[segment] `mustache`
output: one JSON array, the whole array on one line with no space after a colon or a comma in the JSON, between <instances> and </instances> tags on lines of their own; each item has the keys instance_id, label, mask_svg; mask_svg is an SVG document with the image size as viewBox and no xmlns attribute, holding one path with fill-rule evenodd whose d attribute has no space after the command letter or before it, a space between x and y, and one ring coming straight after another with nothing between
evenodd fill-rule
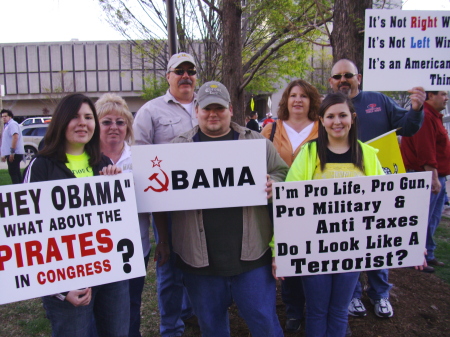
<instances>
[{"instance_id":1,"label":"mustache","mask_svg":"<svg viewBox=\"0 0 450 337\"><path fill-rule=\"evenodd\" d=\"M181 79L178 83L178 85L188 84L191 85L193 84L193 81L189 79Z\"/></svg>"},{"instance_id":2,"label":"mustache","mask_svg":"<svg viewBox=\"0 0 450 337\"><path fill-rule=\"evenodd\" d=\"M351 85L347 82L341 82L338 84L338 88L341 88L343 86L347 86L351 87Z\"/></svg>"}]
</instances>

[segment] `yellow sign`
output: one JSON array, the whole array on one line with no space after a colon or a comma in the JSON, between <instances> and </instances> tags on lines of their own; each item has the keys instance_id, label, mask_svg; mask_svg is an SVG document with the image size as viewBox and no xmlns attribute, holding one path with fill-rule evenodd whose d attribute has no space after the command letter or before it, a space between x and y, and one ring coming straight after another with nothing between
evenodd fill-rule
<instances>
[{"instance_id":1,"label":"yellow sign","mask_svg":"<svg viewBox=\"0 0 450 337\"><path fill-rule=\"evenodd\" d=\"M397 137L395 131L397 130L392 130L380 136L366 142L368 144L375 148L380 149L377 155L385 173L386 174L395 174L406 173L401 154Z\"/></svg>"}]
</instances>

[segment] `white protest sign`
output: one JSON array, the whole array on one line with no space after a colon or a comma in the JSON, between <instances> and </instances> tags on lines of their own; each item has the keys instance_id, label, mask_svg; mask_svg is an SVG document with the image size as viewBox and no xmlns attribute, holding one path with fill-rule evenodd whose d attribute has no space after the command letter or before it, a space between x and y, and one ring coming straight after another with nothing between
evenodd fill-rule
<instances>
[{"instance_id":1,"label":"white protest sign","mask_svg":"<svg viewBox=\"0 0 450 337\"><path fill-rule=\"evenodd\" d=\"M218 208L263 205L267 204L265 189L267 180L266 145L266 139L255 140L198 142L191 143L132 146L133 175L135 180L138 212L150 212Z\"/></svg>"},{"instance_id":2,"label":"white protest sign","mask_svg":"<svg viewBox=\"0 0 450 337\"><path fill-rule=\"evenodd\" d=\"M0 293L0 304L17 301L143 276L145 272L135 198L133 178L131 172L118 175L58 180L26 184L10 185L0 187L0 282L2 289Z\"/></svg>"},{"instance_id":3,"label":"white protest sign","mask_svg":"<svg viewBox=\"0 0 450 337\"><path fill-rule=\"evenodd\" d=\"M298 276L392 268L423 265L424 256L431 182L431 172L399 174L391 175L278 183L274 184L274 196L273 200L274 214L275 246L277 270L277 276Z\"/></svg>"},{"instance_id":4,"label":"white protest sign","mask_svg":"<svg viewBox=\"0 0 450 337\"><path fill-rule=\"evenodd\" d=\"M373 10L367 9L365 16L364 66L363 87L365 91L405 91L415 86L421 86L430 91L450 90L450 11L414 11L392 10Z\"/></svg>"}]
</instances>

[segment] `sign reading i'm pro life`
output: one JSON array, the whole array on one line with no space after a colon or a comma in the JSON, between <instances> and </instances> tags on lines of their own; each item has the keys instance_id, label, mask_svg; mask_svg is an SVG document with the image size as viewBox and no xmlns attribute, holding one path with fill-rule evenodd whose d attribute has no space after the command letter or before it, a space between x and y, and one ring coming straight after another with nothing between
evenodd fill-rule
<instances>
[{"instance_id":1,"label":"sign reading i'm pro life","mask_svg":"<svg viewBox=\"0 0 450 337\"><path fill-rule=\"evenodd\" d=\"M430 91L450 90L450 11L414 11L392 10L369 10L365 14L364 70L363 83L364 90L371 91L405 91L415 86L421 86Z\"/></svg>"},{"instance_id":2,"label":"sign reading i'm pro life","mask_svg":"<svg viewBox=\"0 0 450 337\"><path fill-rule=\"evenodd\" d=\"M273 203L275 247L275 257L277 268L277 276L297 276L360 271L423 265L431 182L431 172L333 179L274 183Z\"/></svg>"}]
</instances>

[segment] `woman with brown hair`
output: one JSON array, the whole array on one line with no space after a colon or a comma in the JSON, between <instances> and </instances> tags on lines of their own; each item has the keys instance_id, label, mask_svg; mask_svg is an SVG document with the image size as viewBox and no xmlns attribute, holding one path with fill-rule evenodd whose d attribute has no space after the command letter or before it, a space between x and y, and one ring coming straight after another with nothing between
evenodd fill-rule
<instances>
[{"instance_id":1,"label":"woman with brown hair","mask_svg":"<svg viewBox=\"0 0 450 337\"><path fill-rule=\"evenodd\" d=\"M62 98L55 110L44 140L44 147L30 163L26 170L24 177L24 182L38 182L63 179L88 177L100 175L113 175L123 171L111 163L110 159L102 154L100 148L100 127L95 107L89 97L81 94L71 94ZM44 309L52 325L52 337L81 336L91 336L96 329L98 337L123 337L128 336L130 313L128 286L128 280L109 283L107 277L104 284L42 297Z\"/></svg>"},{"instance_id":2,"label":"woman with brown hair","mask_svg":"<svg viewBox=\"0 0 450 337\"><path fill-rule=\"evenodd\" d=\"M317 114L321 101L320 95L315 87L303 80L298 79L289 83L282 96L277 114L278 116L276 123L268 124L261 133L265 137L272 140L275 147L284 161L290 166L299 152L302 145L308 141L318 137L318 127Z\"/></svg>"},{"instance_id":3,"label":"woman with brown hair","mask_svg":"<svg viewBox=\"0 0 450 337\"><path fill-rule=\"evenodd\" d=\"M320 95L315 87L303 80L298 79L291 82L284 91L279 106L278 113L278 120L274 123L269 124L263 128L261 134L272 141L275 147L282 158L290 168L302 145L318 136L318 121L317 114L321 101ZM298 331L303 317L303 310L305 301L301 279L300 277L286 277L282 282L282 299L286 307L286 312L287 318L285 326L285 331Z\"/></svg>"}]
</instances>

